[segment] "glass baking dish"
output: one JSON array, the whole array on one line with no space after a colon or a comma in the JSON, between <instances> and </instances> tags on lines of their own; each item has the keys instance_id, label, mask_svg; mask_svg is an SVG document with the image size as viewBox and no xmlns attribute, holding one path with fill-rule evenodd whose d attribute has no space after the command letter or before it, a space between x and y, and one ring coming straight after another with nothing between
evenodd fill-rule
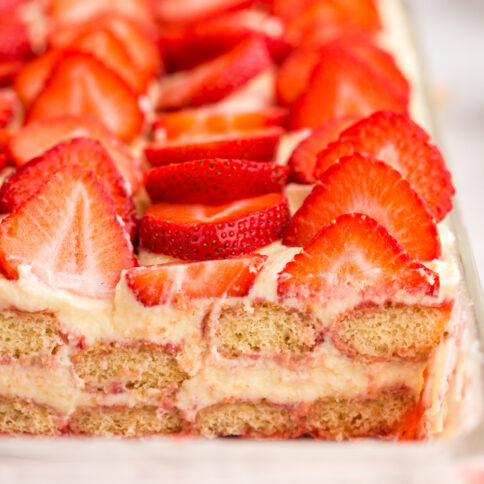
<instances>
[{"instance_id":1,"label":"glass baking dish","mask_svg":"<svg viewBox=\"0 0 484 484\"><path fill-rule=\"evenodd\" d=\"M57 439L4 437L0 439L0 483L35 482L100 482L104 480L121 482L219 482L235 484L239 482L263 483L324 482L330 479L334 483L350 482L369 483L389 482L396 483L484 483L484 420L482 410L484 391L482 368L478 343L484 341L484 310L481 287L457 201L449 217L451 227L455 235L467 300L473 302L468 305L468 323L470 343L466 351L466 367L470 376L465 397L459 404L457 432L448 435L444 432L440 438L424 442L402 442L363 440L351 442L331 442L302 439L287 441L253 441L237 439L219 439L210 441L181 438L154 438L142 440L122 440L61 438ZM421 64L409 14L404 4L395 0L380 0L397 4L395 10L403 21L399 22L400 40L407 43L413 55L415 77L412 81L419 98L419 120L432 134L434 140L439 141L423 79Z\"/></svg>"}]
</instances>

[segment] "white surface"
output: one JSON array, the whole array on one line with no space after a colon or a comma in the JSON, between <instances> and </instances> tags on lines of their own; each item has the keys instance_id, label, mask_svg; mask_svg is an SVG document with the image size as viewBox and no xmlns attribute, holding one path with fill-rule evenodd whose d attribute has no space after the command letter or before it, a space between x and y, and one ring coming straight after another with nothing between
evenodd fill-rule
<instances>
[{"instance_id":1,"label":"white surface","mask_svg":"<svg viewBox=\"0 0 484 484\"><path fill-rule=\"evenodd\" d=\"M441 147L445 154L453 175L461 211L471 241L481 280L484 283L484 223L482 219L484 215L484 0L407 0L416 26L419 43L422 49L441 136Z\"/></svg>"}]
</instances>

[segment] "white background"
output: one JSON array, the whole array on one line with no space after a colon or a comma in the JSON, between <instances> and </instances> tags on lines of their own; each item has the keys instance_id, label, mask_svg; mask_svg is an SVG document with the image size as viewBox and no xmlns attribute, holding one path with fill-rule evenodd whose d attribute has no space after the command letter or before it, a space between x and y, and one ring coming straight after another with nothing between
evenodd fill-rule
<instances>
[{"instance_id":1,"label":"white background","mask_svg":"<svg viewBox=\"0 0 484 484\"><path fill-rule=\"evenodd\" d=\"M484 0L407 0L417 29L418 40L422 49L441 136L441 145L453 175L460 207L471 241L481 280L484 283Z\"/></svg>"}]
</instances>

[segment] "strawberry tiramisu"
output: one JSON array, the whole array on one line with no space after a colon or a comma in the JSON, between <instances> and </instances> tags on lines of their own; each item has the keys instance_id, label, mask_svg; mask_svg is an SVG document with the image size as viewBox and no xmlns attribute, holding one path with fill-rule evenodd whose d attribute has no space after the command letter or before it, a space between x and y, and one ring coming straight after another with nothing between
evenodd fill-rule
<instances>
[{"instance_id":1,"label":"strawberry tiramisu","mask_svg":"<svg viewBox=\"0 0 484 484\"><path fill-rule=\"evenodd\" d=\"M0 432L8 434L119 436L175 435L286 438L306 435L326 439L366 437L413 439L429 435L428 410L434 406L431 378L441 346L463 326L459 273L446 216L452 208L453 186L440 151L410 115L411 86L391 53L380 44L384 9L372 0L223 0L209 1L20 0L12 2L0 20L1 135L0 240Z\"/></svg>"}]
</instances>

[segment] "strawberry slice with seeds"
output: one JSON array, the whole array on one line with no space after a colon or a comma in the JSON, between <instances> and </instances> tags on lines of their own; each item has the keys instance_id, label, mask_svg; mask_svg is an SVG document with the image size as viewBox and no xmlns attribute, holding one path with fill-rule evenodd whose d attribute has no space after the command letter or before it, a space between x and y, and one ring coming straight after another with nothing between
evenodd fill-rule
<instances>
[{"instance_id":1,"label":"strawberry slice with seeds","mask_svg":"<svg viewBox=\"0 0 484 484\"><path fill-rule=\"evenodd\" d=\"M138 99L129 86L116 73L105 67L103 63L89 54L78 52L67 52L56 65L44 87L30 107L27 116L28 122L64 115L92 115L97 117L115 134L124 140L130 140L139 133L143 124L143 115L138 104Z\"/></svg>"},{"instance_id":2,"label":"strawberry slice with seeds","mask_svg":"<svg viewBox=\"0 0 484 484\"><path fill-rule=\"evenodd\" d=\"M260 196L223 204L188 204L158 203L147 208L140 224L140 242L143 247L153 252L167 254L181 259L198 260L224 258L247 254L280 238L289 218L289 210L286 197L280 193L271 193Z\"/></svg>"},{"instance_id":3,"label":"strawberry slice with seeds","mask_svg":"<svg viewBox=\"0 0 484 484\"><path fill-rule=\"evenodd\" d=\"M452 184L451 175L447 169L443 158L438 148L430 143L428 134L410 119L409 115L382 111L360 121L343 132L338 140L328 146L326 150L319 154L316 169L316 176L321 176L328 167L335 163L343 156L347 156L357 152L370 154L394 167L406 178L423 199L429 210L439 222L452 208L452 198L455 192Z\"/></svg>"},{"instance_id":4,"label":"strawberry slice with seeds","mask_svg":"<svg viewBox=\"0 0 484 484\"><path fill-rule=\"evenodd\" d=\"M154 306L174 302L178 304L186 300L194 299L240 297L246 296L252 287L268 256L257 254L251 254L242 257L207 261L187 262L177 262L158 265L138 267L126 271L125 278L128 286L139 301L146 306Z\"/></svg>"},{"instance_id":5,"label":"strawberry slice with seeds","mask_svg":"<svg viewBox=\"0 0 484 484\"><path fill-rule=\"evenodd\" d=\"M82 117L70 116L64 116L30 123L21 128L12 138L9 145L9 150L17 164L22 164L40 155L60 142L69 139L79 137L92 138L100 142L114 162L118 170L128 183L131 193L135 193L141 187L142 181L141 169L138 162L131 155L126 146L101 123L95 118L87 116Z\"/></svg>"},{"instance_id":6,"label":"strawberry slice with seeds","mask_svg":"<svg viewBox=\"0 0 484 484\"><path fill-rule=\"evenodd\" d=\"M19 266L30 266L33 273L43 282L52 287L66 290L82 296L105 299L112 297L122 270L129 269L135 265L132 246L117 216L110 197L92 173L77 165L63 167L51 176L35 196L30 198L3 220L0 225L0 269L8 279L19 279Z\"/></svg>"},{"instance_id":7,"label":"strawberry slice with seeds","mask_svg":"<svg viewBox=\"0 0 484 484\"><path fill-rule=\"evenodd\" d=\"M269 127L270 126L284 125L288 114L287 110L279 107L267 107L269 108L253 111L242 111L232 112L209 108L187 109L160 115L155 122L153 127L154 131L162 131L164 135L168 139L174 139L184 136L211 136L224 133L236 131L240 132L245 131L252 131Z\"/></svg>"},{"instance_id":8,"label":"strawberry slice with seeds","mask_svg":"<svg viewBox=\"0 0 484 484\"><path fill-rule=\"evenodd\" d=\"M127 189L126 184L107 152L100 143L94 140L85 138L78 138L62 142L49 150L42 155L20 166L4 183L0 189L0 211L4 213L12 211L37 192L50 177L63 166L78 165L94 173L112 199L117 213L123 220L128 233L133 239L136 229L136 217L134 203Z\"/></svg>"},{"instance_id":9,"label":"strawberry slice with seeds","mask_svg":"<svg viewBox=\"0 0 484 484\"><path fill-rule=\"evenodd\" d=\"M304 184L312 184L316 182L317 178L314 174L318 153L327 147L330 142L337 140L341 132L357 120L353 117L344 117L330 120L326 122L321 126L312 130L311 134L300 142L293 152L288 162L290 170L290 177L292 181Z\"/></svg>"},{"instance_id":10,"label":"strawberry slice with seeds","mask_svg":"<svg viewBox=\"0 0 484 484\"><path fill-rule=\"evenodd\" d=\"M218 102L237 89L241 87L258 74L267 69L273 64L265 44L260 38L254 37L242 41L228 52L210 61L204 63L190 71L179 73L166 78L160 84L160 95L157 106L162 109L177 109L189 106L198 106Z\"/></svg>"},{"instance_id":11,"label":"strawberry slice with seeds","mask_svg":"<svg viewBox=\"0 0 484 484\"><path fill-rule=\"evenodd\" d=\"M145 156L152 165L163 165L201 159L211 159L216 158L239 159L258 161L267 161L274 160L276 149L280 138L284 130L278 127L272 127L261 130L244 132L235 132L211 137L182 139L168 142L154 143L146 147Z\"/></svg>"},{"instance_id":12,"label":"strawberry slice with seeds","mask_svg":"<svg viewBox=\"0 0 484 484\"><path fill-rule=\"evenodd\" d=\"M278 277L278 295L283 298L294 298L317 303L351 299L382 304L389 301L394 297L411 295L416 297L437 296L439 289L439 275L423 265L415 261L387 231L383 226L368 216L361 214L344 214L320 230L307 246L288 263Z\"/></svg>"},{"instance_id":13,"label":"strawberry slice with seeds","mask_svg":"<svg viewBox=\"0 0 484 484\"><path fill-rule=\"evenodd\" d=\"M418 260L427 261L440 257L440 245L437 228L434 220L421 198L413 189L409 182L398 172L385 163L368 156L356 154L342 158L338 163L333 165L321 176L320 181L306 199L301 207L294 215L285 232L284 241L287 245L305 246L319 230L342 214L356 212L365 214L373 218L386 228L411 255Z\"/></svg>"},{"instance_id":14,"label":"strawberry slice with seeds","mask_svg":"<svg viewBox=\"0 0 484 484\"><path fill-rule=\"evenodd\" d=\"M385 109L400 112L406 112L407 104L399 95L395 94L394 88L387 79L379 75L370 67L346 49L334 46L329 46L323 49L318 65L312 74L309 84L305 92L294 105L291 118L291 126L295 129L306 127L316 127L335 117L352 116L365 117L376 111Z\"/></svg>"},{"instance_id":15,"label":"strawberry slice with seeds","mask_svg":"<svg viewBox=\"0 0 484 484\"><path fill-rule=\"evenodd\" d=\"M173 164L157 167L145 172L145 187L152 201L168 201L190 203L216 203L252 197L273 192L280 192L286 184L289 170L285 167L262 162L234 160L212 159L214 160L202 160Z\"/></svg>"}]
</instances>

